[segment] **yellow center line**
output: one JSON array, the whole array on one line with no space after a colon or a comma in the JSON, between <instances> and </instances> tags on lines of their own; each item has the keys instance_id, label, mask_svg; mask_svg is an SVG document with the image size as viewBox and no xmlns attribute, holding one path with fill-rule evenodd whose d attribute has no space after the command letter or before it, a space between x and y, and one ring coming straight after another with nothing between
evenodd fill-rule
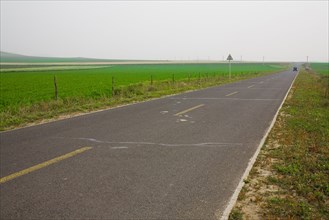
<instances>
[{"instance_id":1,"label":"yellow center line","mask_svg":"<svg viewBox=\"0 0 329 220\"><path fill-rule=\"evenodd\" d=\"M255 86L256 85L252 85L247 88L251 88Z\"/></svg>"},{"instance_id":2,"label":"yellow center line","mask_svg":"<svg viewBox=\"0 0 329 220\"><path fill-rule=\"evenodd\" d=\"M194 107L188 109L175 114L175 116L179 116L186 113L201 107L205 105L203 104L199 104L201 105L198 105Z\"/></svg>"},{"instance_id":3,"label":"yellow center line","mask_svg":"<svg viewBox=\"0 0 329 220\"><path fill-rule=\"evenodd\" d=\"M229 96L239 93L237 91L226 95L226 97Z\"/></svg>"},{"instance_id":4,"label":"yellow center line","mask_svg":"<svg viewBox=\"0 0 329 220\"><path fill-rule=\"evenodd\" d=\"M41 169L50 165L58 162L62 160L67 159L76 155L84 152L88 150L92 149L92 147L84 147L79 149L61 156L55 158L44 162L31 167L20 171L7 176L1 178L0 180L0 184L1 184L16 178L27 174L37 170Z\"/></svg>"}]
</instances>

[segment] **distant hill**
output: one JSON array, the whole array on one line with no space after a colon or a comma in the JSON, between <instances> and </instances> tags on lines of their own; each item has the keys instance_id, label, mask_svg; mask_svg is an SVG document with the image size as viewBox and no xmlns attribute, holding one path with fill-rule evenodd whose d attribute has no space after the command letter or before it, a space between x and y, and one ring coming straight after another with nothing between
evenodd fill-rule
<instances>
[{"instance_id":1,"label":"distant hill","mask_svg":"<svg viewBox=\"0 0 329 220\"><path fill-rule=\"evenodd\" d=\"M0 62L5 63L59 63L64 62L62 63L69 62L111 62L128 61L132 61L134 60L130 60L110 59L100 59L90 58L74 57L70 58L50 57L45 57L29 56L1 51L0 52Z\"/></svg>"},{"instance_id":2,"label":"distant hill","mask_svg":"<svg viewBox=\"0 0 329 220\"><path fill-rule=\"evenodd\" d=\"M11 53L0 51L0 56L3 57L20 57L18 56L23 57L25 56L22 55Z\"/></svg>"}]
</instances>

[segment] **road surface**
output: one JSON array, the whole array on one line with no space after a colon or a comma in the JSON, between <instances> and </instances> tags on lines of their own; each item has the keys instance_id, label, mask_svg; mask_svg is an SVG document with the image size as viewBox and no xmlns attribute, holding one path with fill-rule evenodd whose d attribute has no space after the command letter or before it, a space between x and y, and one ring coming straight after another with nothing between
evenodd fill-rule
<instances>
[{"instance_id":1,"label":"road surface","mask_svg":"<svg viewBox=\"0 0 329 220\"><path fill-rule=\"evenodd\" d=\"M1 219L216 219L220 218L241 179L251 157L253 156L297 73L290 71L280 73L234 83L126 106L50 123L1 133Z\"/></svg>"}]
</instances>

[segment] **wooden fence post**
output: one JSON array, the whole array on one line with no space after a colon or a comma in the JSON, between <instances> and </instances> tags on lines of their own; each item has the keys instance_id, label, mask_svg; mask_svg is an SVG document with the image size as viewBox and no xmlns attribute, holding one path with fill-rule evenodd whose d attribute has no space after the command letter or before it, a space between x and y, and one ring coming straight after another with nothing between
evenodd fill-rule
<instances>
[{"instance_id":1,"label":"wooden fence post","mask_svg":"<svg viewBox=\"0 0 329 220\"><path fill-rule=\"evenodd\" d=\"M58 98L58 91L56 77L54 74L54 84L55 96L55 100L59 99Z\"/></svg>"},{"instance_id":2,"label":"wooden fence post","mask_svg":"<svg viewBox=\"0 0 329 220\"><path fill-rule=\"evenodd\" d=\"M112 89L111 87L112 91L112 97L114 97L114 77L112 75Z\"/></svg>"},{"instance_id":3,"label":"wooden fence post","mask_svg":"<svg viewBox=\"0 0 329 220\"><path fill-rule=\"evenodd\" d=\"M201 73L199 71L199 79L198 82L199 80L199 85L201 85Z\"/></svg>"}]
</instances>

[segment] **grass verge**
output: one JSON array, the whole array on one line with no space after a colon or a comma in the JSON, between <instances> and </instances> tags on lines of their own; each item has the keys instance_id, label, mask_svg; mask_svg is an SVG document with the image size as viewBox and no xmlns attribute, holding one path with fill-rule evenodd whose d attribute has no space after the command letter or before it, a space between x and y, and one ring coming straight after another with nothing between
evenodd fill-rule
<instances>
[{"instance_id":1,"label":"grass verge","mask_svg":"<svg viewBox=\"0 0 329 220\"><path fill-rule=\"evenodd\" d=\"M245 185L241 191L237 202L230 215L230 219L329 219L329 108L328 85L328 75L320 75L310 71L306 71L302 70L296 80L285 103L280 111L279 116L248 177Z\"/></svg>"}]
</instances>

